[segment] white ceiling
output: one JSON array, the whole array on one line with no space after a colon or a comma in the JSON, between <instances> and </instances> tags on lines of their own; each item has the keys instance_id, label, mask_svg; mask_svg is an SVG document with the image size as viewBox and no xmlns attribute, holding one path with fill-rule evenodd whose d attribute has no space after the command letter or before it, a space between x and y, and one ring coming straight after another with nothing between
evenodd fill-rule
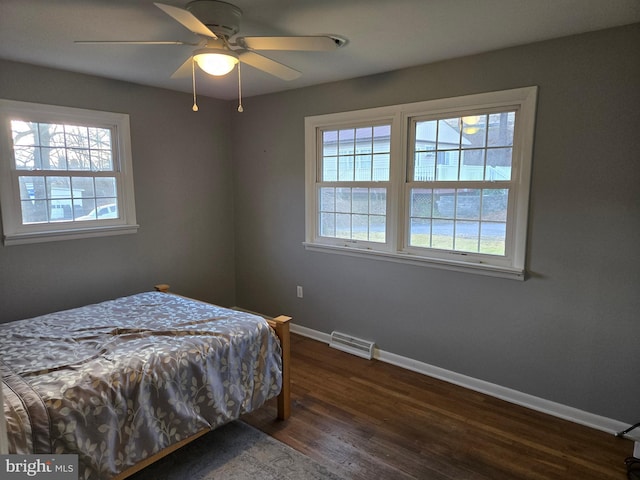
<instances>
[{"instance_id":1,"label":"white ceiling","mask_svg":"<svg viewBox=\"0 0 640 480\"><path fill-rule=\"evenodd\" d=\"M242 67L242 96L251 96L373 74L527 43L616 26L640 22L640 0L232 0L243 12L240 35L249 36L334 34L348 39L347 46L332 52L260 52L303 73L300 78L287 82L246 66ZM197 42L198 38L154 5L152 0L0 0L0 58L92 74L191 93L191 78L171 79L171 75L188 58L195 46L81 45L74 40L174 40ZM232 99L238 96L238 79L235 71L226 77L216 79L200 73L197 78L197 94L223 99ZM158 0L163 3L184 8L189 0Z\"/></svg>"}]
</instances>

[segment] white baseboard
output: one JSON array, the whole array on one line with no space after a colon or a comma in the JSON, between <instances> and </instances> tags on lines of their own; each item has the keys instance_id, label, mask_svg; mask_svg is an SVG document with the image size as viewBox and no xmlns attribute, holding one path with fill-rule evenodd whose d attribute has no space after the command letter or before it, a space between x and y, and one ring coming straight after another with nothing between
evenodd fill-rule
<instances>
[{"instance_id":1,"label":"white baseboard","mask_svg":"<svg viewBox=\"0 0 640 480\"><path fill-rule=\"evenodd\" d=\"M522 406L592 428L613 434L624 430L629 425L622 422L551 401L488 382L447 370L376 348L374 350L374 358L384 362L388 363L482 393ZM326 343L330 342L331 335L291 323L291 332ZM631 438L635 439L634 435L630 435Z\"/></svg>"},{"instance_id":2,"label":"white baseboard","mask_svg":"<svg viewBox=\"0 0 640 480\"><path fill-rule=\"evenodd\" d=\"M305 327L292 323L290 323L290 328L291 332L325 343L330 344L330 334L325 333Z\"/></svg>"}]
</instances>

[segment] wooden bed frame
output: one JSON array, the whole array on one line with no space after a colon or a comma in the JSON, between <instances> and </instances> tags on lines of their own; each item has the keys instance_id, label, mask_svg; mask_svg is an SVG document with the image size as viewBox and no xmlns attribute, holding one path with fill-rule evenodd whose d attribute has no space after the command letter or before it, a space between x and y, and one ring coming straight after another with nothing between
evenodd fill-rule
<instances>
[{"instance_id":1,"label":"wooden bed frame","mask_svg":"<svg viewBox=\"0 0 640 480\"><path fill-rule=\"evenodd\" d=\"M282 388L280 393L277 397L277 418L280 420L286 420L291 415L290 384L290 327L289 323L292 317L282 315L272 319L266 319L269 325L275 332L280 341L282 352ZM118 474L111 480L122 480L128 477L195 440L200 437L211 431L210 429L204 429L190 437L183 440L166 448ZM174 294L169 292L170 286L166 284L160 284L155 286L155 290L164 293Z\"/></svg>"}]
</instances>

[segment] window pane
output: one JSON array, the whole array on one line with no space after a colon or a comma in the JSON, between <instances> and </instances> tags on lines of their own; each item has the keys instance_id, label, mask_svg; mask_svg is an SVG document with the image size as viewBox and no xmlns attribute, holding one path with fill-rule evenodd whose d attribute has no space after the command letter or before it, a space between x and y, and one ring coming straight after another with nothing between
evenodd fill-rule
<instances>
[{"instance_id":1,"label":"window pane","mask_svg":"<svg viewBox=\"0 0 640 480\"><path fill-rule=\"evenodd\" d=\"M113 177L96 177L42 176L21 176L18 180L20 188L22 215L23 220L29 223L58 222L62 221L111 219L120 217L117 195L117 179Z\"/></svg>"},{"instance_id":2,"label":"window pane","mask_svg":"<svg viewBox=\"0 0 640 480\"><path fill-rule=\"evenodd\" d=\"M77 126L17 121L11 121L16 169L71 170L81 170L110 171L114 170L111 134L111 129Z\"/></svg>"},{"instance_id":3,"label":"window pane","mask_svg":"<svg viewBox=\"0 0 640 480\"><path fill-rule=\"evenodd\" d=\"M494 255L505 255L506 226L506 222L482 222L481 227L479 253Z\"/></svg>"},{"instance_id":4,"label":"window pane","mask_svg":"<svg viewBox=\"0 0 640 480\"><path fill-rule=\"evenodd\" d=\"M512 152L512 148L494 148L487 150L487 163L486 180L495 181L505 180L507 181L511 179Z\"/></svg>"},{"instance_id":5,"label":"window pane","mask_svg":"<svg viewBox=\"0 0 640 480\"><path fill-rule=\"evenodd\" d=\"M433 192L429 189L412 189L411 193L410 210L410 217L431 217L432 213L433 197Z\"/></svg>"},{"instance_id":6,"label":"window pane","mask_svg":"<svg viewBox=\"0 0 640 480\"><path fill-rule=\"evenodd\" d=\"M40 149L41 159L41 164L40 168L47 170L67 170L67 165L66 150L63 148L47 148L43 147Z\"/></svg>"},{"instance_id":7,"label":"window pane","mask_svg":"<svg viewBox=\"0 0 640 480\"><path fill-rule=\"evenodd\" d=\"M64 129L63 125L47 124L39 123L39 137L41 146L52 147L65 147L65 136Z\"/></svg>"},{"instance_id":8,"label":"window pane","mask_svg":"<svg viewBox=\"0 0 640 480\"><path fill-rule=\"evenodd\" d=\"M95 171L114 171L113 159L111 150L90 150L91 169Z\"/></svg>"},{"instance_id":9,"label":"window pane","mask_svg":"<svg viewBox=\"0 0 640 480\"><path fill-rule=\"evenodd\" d=\"M419 247L429 248L431 245L431 220L426 218L412 218L410 225L410 238L409 245Z\"/></svg>"},{"instance_id":10,"label":"window pane","mask_svg":"<svg viewBox=\"0 0 640 480\"><path fill-rule=\"evenodd\" d=\"M436 181L454 181L458 180L459 156L461 151L456 150L452 151L437 151L437 158Z\"/></svg>"},{"instance_id":11,"label":"window pane","mask_svg":"<svg viewBox=\"0 0 640 480\"><path fill-rule=\"evenodd\" d=\"M390 152L390 137L391 129L390 125L385 125L383 126L378 126L373 128L374 136L374 152L379 153L386 153Z\"/></svg>"},{"instance_id":12,"label":"window pane","mask_svg":"<svg viewBox=\"0 0 640 480\"><path fill-rule=\"evenodd\" d=\"M322 173L322 181L330 182L337 180L338 167L338 163L337 157L328 157L323 160L322 168L323 166Z\"/></svg>"},{"instance_id":13,"label":"window pane","mask_svg":"<svg viewBox=\"0 0 640 480\"><path fill-rule=\"evenodd\" d=\"M390 161L390 125L342 129L322 132L322 181L327 182L338 181L342 182L363 181L389 181Z\"/></svg>"},{"instance_id":14,"label":"window pane","mask_svg":"<svg viewBox=\"0 0 640 480\"><path fill-rule=\"evenodd\" d=\"M413 181L433 181L435 178L435 172L436 158L435 151L431 152L416 152L414 156L414 162Z\"/></svg>"},{"instance_id":15,"label":"window pane","mask_svg":"<svg viewBox=\"0 0 640 480\"><path fill-rule=\"evenodd\" d=\"M351 224L351 214L341 214L339 213L335 215L336 221L336 238L352 239Z\"/></svg>"},{"instance_id":16,"label":"window pane","mask_svg":"<svg viewBox=\"0 0 640 480\"><path fill-rule=\"evenodd\" d=\"M336 237L335 222L335 213L330 213L322 212L320 215L320 235L328 237Z\"/></svg>"},{"instance_id":17,"label":"window pane","mask_svg":"<svg viewBox=\"0 0 640 480\"><path fill-rule=\"evenodd\" d=\"M62 198L71 199L71 194L70 177L46 177L47 191L47 198Z\"/></svg>"},{"instance_id":18,"label":"window pane","mask_svg":"<svg viewBox=\"0 0 640 480\"><path fill-rule=\"evenodd\" d=\"M409 246L498 255L504 255L505 250L508 189L427 189L415 188L410 191L409 220Z\"/></svg>"},{"instance_id":19,"label":"window pane","mask_svg":"<svg viewBox=\"0 0 640 480\"><path fill-rule=\"evenodd\" d=\"M438 121L437 146L438 150L450 149L455 148L459 148L461 139L460 132L460 118L451 118L449 119L443 119Z\"/></svg>"},{"instance_id":20,"label":"window pane","mask_svg":"<svg viewBox=\"0 0 640 480\"><path fill-rule=\"evenodd\" d=\"M435 177L435 172L436 158L435 153L437 141L437 121L420 121L415 123L415 133L413 175L411 175L414 181L433 181Z\"/></svg>"},{"instance_id":21,"label":"window pane","mask_svg":"<svg viewBox=\"0 0 640 480\"><path fill-rule=\"evenodd\" d=\"M454 248L456 251L471 252L478 252L479 232L480 222L462 221L455 221L455 239Z\"/></svg>"},{"instance_id":22,"label":"window pane","mask_svg":"<svg viewBox=\"0 0 640 480\"><path fill-rule=\"evenodd\" d=\"M368 215L352 215L352 226L353 230L351 238L357 240L368 240L369 234L369 219Z\"/></svg>"},{"instance_id":23,"label":"window pane","mask_svg":"<svg viewBox=\"0 0 640 480\"><path fill-rule=\"evenodd\" d=\"M355 174L355 181L371 181L372 177L372 155L366 154L368 155L359 155L356 157Z\"/></svg>"},{"instance_id":24,"label":"window pane","mask_svg":"<svg viewBox=\"0 0 640 480\"><path fill-rule=\"evenodd\" d=\"M336 188L336 212L351 212L351 188Z\"/></svg>"},{"instance_id":25,"label":"window pane","mask_svg":"<svg viewBox=\"0 0 640 480\"><path fill-rule=\"evenodd\" d=\"M386 242L386 214L387 192L386 188L354 188L346 187L342 188L322 187L319 191L320 212L319 219L319 227L320 235L329 237L382 242Z\"/></svg>"},{"instance_id":26,"label":"window pane","mask_svg":"<svg viewBox=\"0 0 640 480\"><path fill-rule=\"evenodd\" d=\"M354 156L339 156L338 177L338 181L354 181L354 163L355 161Z\"/></svg>"},{"instance_id":27,"label":"window pane","mask_svg":"<svg viewBox=\"0 0 640 480\"><path fill-rule=\"evenodd\" d=\"M460 180L484 180L484 161L485 149L471 149L462 151L462 160L460 170Z\"/></svg>"},{"instance_id":28,"label":"window pane","mask_svg":"<svg viewBox=\"0 0 640 480\"><path fill-rule=\"evenodd\" d=\"M416 151L435 150L437 141L437 129L438 125L436 119L431 121L418 121L415 125L415 147Z\"/></svg>"},{"instance_id":29,"label":"window pane","mask_svg":"<svg viewBox=\"0 0 640 480\"><path fill-rule=\"evenodd\" d=\"M61 200L49 200L49 222L67 222L73 220L73 210L72 206L71 201L67 199Z\"/></svg>"},{"instance_id":30,"label":"window pane","mask_svg":"<svg viewBox=\"0 0 640 480\"><path fill-rule=\"evenodd\" d=\"M82 206L78 205L74 206L74 220L79 221L98 220L96 203L95 199L92 199L87 202L85 202Z\"/></svg>"},{"instance_id":31,"label":"window pane","mask_svg":"<svg viewBox=\"0 0 640 480\"><path fill-rule=\"evenodd\" d=\"M13 144L16 146L34 146L39 145L38 132L38 124L34 122L26 122L18 120L12 120L11 123L12 136Z\"/></svg>"},{"instance_id":32,"label":"window pane","mask_svg":"<svg viewBox=\"0 0 640 480\"><path fill-rule=\"evenodd\" d=\"M512 149L515 112L502 112L494 114L471 115L437 120L417 121L413 124L415 139L413 155L413 170L410 178L414 181L501 181L511 180Z\"/></svg>"},{"instance_id":33,"label":"window pane","mask_svg":"<svg viewBox=\"0 0 640 480\"><path fill-rule=\"evenodd\" d=\"M17 170L33 170L41 166L40 156L40 152L39 148L35 147L14 147L14 154L15 166Z\"/></svg>"},{"instance_id":34,"label":"window pane","mask_svg":"<svg viewBox=\"0 0 640 480\"><path fill-rule=\"evenodd\" d=\"M451 189L438 189L434 191L434 196L433 200L434 204L433 213L433 218L454 218L455 204L455 190Z\"/></svg>"},{"instance_id":35,"label":"window pane","mask_svg":"<svg viewBox=\"0 0 640 480\"><path fill-rule=\"evenodd\" d=\"M21 176L19 178L20 198L23 200L27 200L46 199L47 197L45 185L45 178L40 176L36 177L27 177Z\"/></svg>"},{"instance_id":36,"label":"window pane","mask_svg":"<svg viewBox=\"0 0 640 480\"><path fill-rule=\"evenodd\" d=\"M338 131L339 147L339 155L353 155L355 152L355 147L354 143L355 137L355 129L346 129Z\"/></svg>"},{"instance_id":37,"label":"window pane","mask_svg":"<svg viewBox=\"0 0 640 480\"><path fill-rule=\"evenodd\" d=\"M369 217L370 221L369 226L369 239L370 241L383 243L386 242L386 217L381 215L373 215Z\"/></svg>"},{"instance_id":38,"label":"window pane","mask_svg":"<svg viewBox=\"0 0 640 480\"><path fill-rule=\"evenodd\" d=\"M456 218L459 219L480 220L480 190L474 189L475 190L458 191L456 198Z\"/></svg>"},{"instance_id":39,"label":"window pane","mask_svg":"<svg viewBox=\"0 0 640 480\"><path fill-rule=\"evenodd\" d=\"M336 205L335 204L335 188L329 187L324 187L320 189L320 210L323 211L335 212Z\"/></svg>"},{"instance_id":40,"label":"window pane","mask_svg":"<svg viewBox=\"0 0 640 480\"><path fill-rule=\"evenodd\" d=\"M89 141L89 147L92 149L105 150L112 151L111 134L111 129L88 127Z\"/></svg>"},{"instance_id":41,"label":"window pane","mask_svg":"<svg viewBox=\"0 0 640 480\"><path fill-rule=\"evenodd\" d=\"M387 195L386 189L382 188L375 188L370 190L369 213L379 215L383 216L386 215Z\"/></svg>"},{"instance_id":42,"label":"window pane","mask_svg":"<svg viewBox=\"0 0 640 480\"><path fill-rule=\"evenodd\" d=\"M89 145L88 131L87 127L75 126L67 125L64 127L65 133L65 138L66 144L64 145L68 148L77 148L88 149Z\"/></svg>"},{"instance_id":43,"label":"window pane","mask_svg":"<svg viewBox=\"0 0 640 480\"><path fill-rule=\"evenodd\" d=\"M92 198L96 196L94 188L94 179L90 177L72 177L72 196L77 199ZM96 179L99 180L109 180L107 179Z\"/></svg>"},{"instance_id":44,"label":"window pane","mask_svg":"<svg viewBox=\"0 0 640 480\"><path fill-rule=\"evenodd\" d=\"M35 200L31 201L21 201L22 217L22 224L46 223L48 221L47 208L48 204L46 200Z\"/></svg>"},{"instance_id":45,"label":"window pane","mask_svg":"<svg viewBox=\"0 0 640 480\"><path fill-rule=\"evenodd\" d=\"M486 130L487 115L476 115L472 116L461 117L462 131L462 137L461 148L476 148L485 146Z\"/></svg>"},{"instance_id":46,"label":"window pane","mask_svg":"<svg viewBox=\"0 0 640 480\"><path fill-rule=\"evenodd\" d=\"M453 249L453 244L454 222L449 220L433 220L432 225L432 229L431 244L432 248L451 250Z\"/></svg>"},{"instance_id":47,"label":"window pane","mask_svg":"<svg viewBox=\"0 0 640 480\"><path fill-rule=\"evenodd\" d=\"M323 156L327 157L328 156L336 156L338 153L337 147L338 135L338 131L323 131Z\"/></svg>"},{"instance_id":48,"label":"window pane","mask_svg":"<svg viewBox=\"0 0 640 480\"><path fill-rule=\"evenodd\" d=\"M352 191L352 213L362 213L366 214L369 213L369 193L368 189L364 188L354 188Z\"/></svg>"},{"instance_id":49,"label":"window pane","mask_svg":"<svg viewBox=\"0 0 640 480\"><path fill-rule=\"evenodd\" d=\"M387 152L387 154L375 154L373 157L373 181L389 181L390 169L389 171L390 163L390 156Z\"/></svg>"},{"instance_id":50,"label":"window pane","mask_svg":"<svg viewBox=\"0 0 640 480\"><path fill-rule=\"evenodd\" d=\"M373 127L367 127L365 128L360 128L356 129L356 147L357 153L364 154L373 153Z\"/></svg>"},{"instance_id":51,"label":"window pane","mask_svg":"<svg viewBox=\"0 0 640 480\"><path fill-rule=\"evenodd\" d=\"M93 220L98 219L95 212L96 206L96 199L89 199L83 201L82 205L78 204L74 204L74 219L80 221L89 220Z\"/></svg>"},{"instance_id":52,"label":"window pane","mask_svg":"<svg viewBox=\"0 0 640 480\"><path fill-rule=\"evenodd\" d=\"M508 189L483 189L482 206L482 221L493 221L506 222L507 218L508 196Z\"/></svg>"},{"instance_id":53,"label":"window pane","mask_svg":"<svg viewBox=\"0 0 640 480\"><path fill-rule=\"evenodd\" d=\"M87 149L67 149L68 170L91 170L91 160L90 151Z\"/></svg>"},{"instance_id":54,"label":"window pane","mask_svg":"<svg viewBox=\"0 0 640 480\"><path fill-rule=\"evenodd\" d=\"M513 146L513 136L515 121L515 112L505 112L489 115L489 119L487 144L489 147L502 146Z\"/></svg>"},{"instance_id":55,"label":"window pane","mask_svg":"<svg viewBox=\"0 0 640 480\"><path fill-rule=\"evenodd\" d=\"M109 219L118 218L119 212L116 198L106 198L102 199L88 202L83 206L82 211L87 212L87 207L93 203L96 206L88 212L79 217L80 210L77 204L74 210L75 219L79 221Z\"/></svg>"},{"instance_id":56,"label":"window pane","mask_svg":"<svg viewBox=\"0 0 640 480\"><path fill-rule=\"evenodd\" d=\"M50 170L83 170L114 171L111 135L111 130L106 128L91 128L80 126L18 121L14 119L11 123L16 168L20 170L31 170L35 169Z\"/></svg>"}]
</instances>

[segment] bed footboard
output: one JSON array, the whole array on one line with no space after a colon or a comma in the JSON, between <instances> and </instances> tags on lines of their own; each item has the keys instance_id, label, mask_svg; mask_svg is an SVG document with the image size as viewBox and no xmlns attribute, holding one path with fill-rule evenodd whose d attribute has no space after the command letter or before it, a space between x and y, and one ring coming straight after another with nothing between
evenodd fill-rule
<instances>
[{"instance_id":1,"label":"bed footboard","mask_svg":"<svg viewBox=\"0 0 640 480\"><path fill-rule=\"evenodd\" d=\"M272 319L267 319L268 324L273 328L281 343L282 355L282 388L280 393L277 398L277 418L280 420L285 420L290 417L291 411L290 386L290 327L289 323L292 317L282 315ZM170 285L166 284L155 285L155 290L165 293L169 293Z\"/></svg>"},{"instance_id":2,"label":"bed footboard","mask_svg":"<svg viewBox=\"0 0 640 480\"><path fill-rule=\"evenodd\" d=\"M280 393L277 398L277 418L281 420L286 420L291 415L290 384L290 327L289 323L292 317L282 315L270 320L266 320L273 329L280 340L282 352L282 388Z\"/></svg>"}]
</instances>

